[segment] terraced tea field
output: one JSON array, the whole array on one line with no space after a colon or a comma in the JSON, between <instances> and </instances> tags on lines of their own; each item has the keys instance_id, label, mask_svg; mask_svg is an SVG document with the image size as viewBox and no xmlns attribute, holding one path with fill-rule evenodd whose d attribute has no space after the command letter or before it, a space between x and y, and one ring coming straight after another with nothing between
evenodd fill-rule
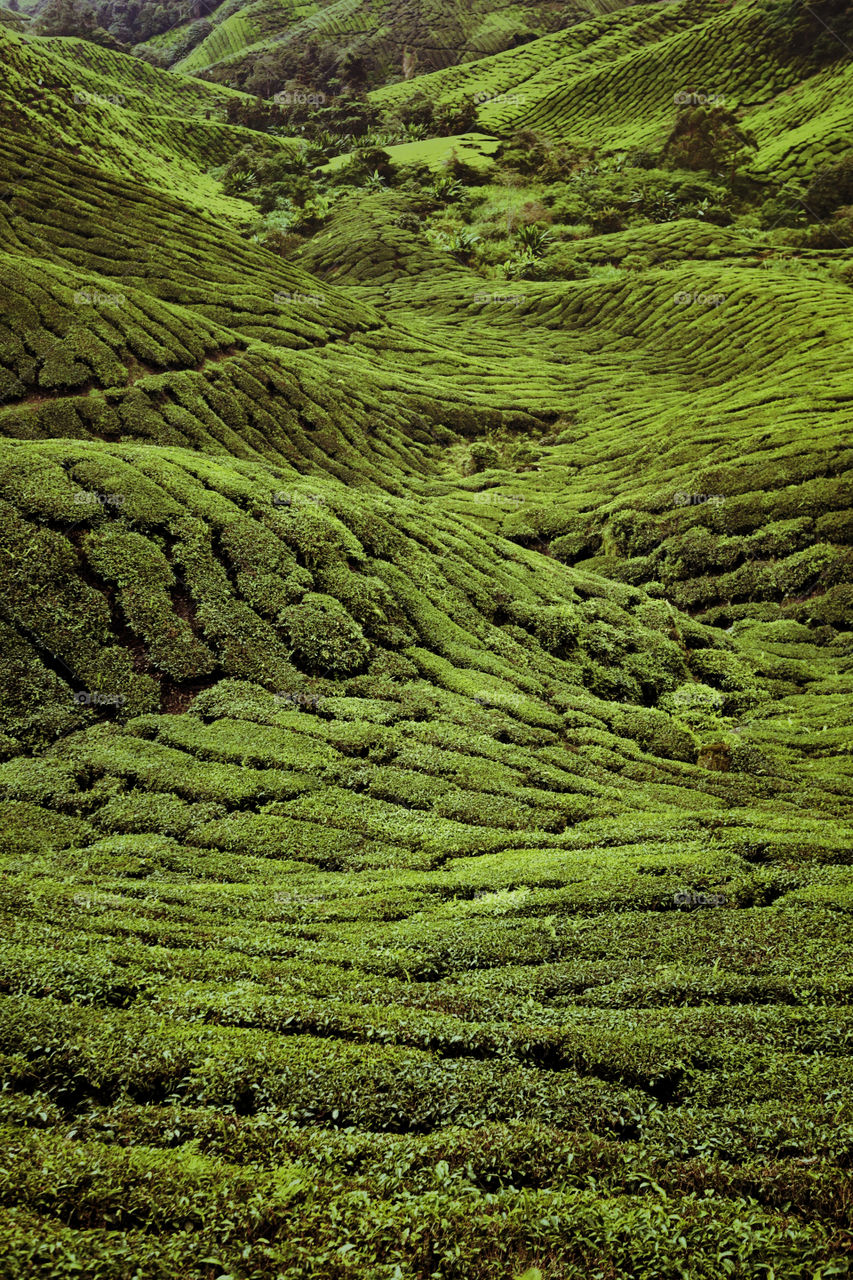
<instances>
[{"instance_id":1,"label":"terraced tea field","mask_svg":"<svg viewBox=\"0 0 853 1280\"><path fill-rule=\"evenodd\" d=\"M826 1280L851 1274L853 837L850 451L853 157L846 10L687 0L660 6L229 2L207 15L98 10L111 34L40 35L39 19L0 10L6 81L0 91L0 554L0 1056L0 1277L63 1280ZM242 92L263 71L287 107ZM340 79L362 57L369 97ZM807 40L815 13L840 42ZM287 60L314 49L314 81Z\"/></svg>"},{"instance_id":2,"label":"terraced tea field","mask_svg":"<svg viewBox=\"0 0 853 1280\"><path fill-rule=\"evenodd\" d=\"M320 5L314 0L251 0L247 3L212 5L210 13L211 31L173 66L184 73L212 73L216 79L235 76L241 84L255 73L259 63L265 64L279 56L313 47L345 51L365 61L373 79L398 71L407 51L420 73L497 53L555 29L621 7L625 0L575 0L564 6L537 0L495 3L491 0L418 0L334 0ZM154 48L178 44L183 34L181 26L154 43Z\"/></svg>"}]
</instances>

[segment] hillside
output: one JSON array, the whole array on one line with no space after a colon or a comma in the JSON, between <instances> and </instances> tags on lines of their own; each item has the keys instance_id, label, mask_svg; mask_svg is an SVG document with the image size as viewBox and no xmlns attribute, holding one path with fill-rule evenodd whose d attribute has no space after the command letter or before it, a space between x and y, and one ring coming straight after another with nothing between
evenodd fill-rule
<instances>
[{"instance_id":1,"label":"hillside","mask_svg":"<svg viewBox=\"0 0 853 1280\"><path fill-rule=\"evenodd\" d=\"M0 1277L178 1280L823 1280L851 1274L850 1196L853 858L850 375L853 220L849 12L834 0L811 6L687 0L655 5L229 1L215 9L105 4L71 12L53 3L4 10L0 104L0 636L2 1187Z\"/></svg>"},{"instance_id":2,"label":"hillside","mask_svg":"<svg viewBox=\"0 0 853 1280\"><path fill-rule=\"evenodd\" d=\"M146 46L144 31L135 29L143 14L124 32L144 56L159 55L178 69L196 74L203 71L243 86L248 77L260 84L265 74L328 67L350 84L382 84L388 75L413 75L511 49L598 13L620 8L625 0L574 0L567 5L548 0L522 0L497 4L492 0L455 0L338 0L321 4L314 0L228 0L222 5L200 6L194 21L170 22L167 31L156 31ZM121 30L122 8L116 3L101 7L102 18L113 29Z\"/></svg>"}]
</instances>

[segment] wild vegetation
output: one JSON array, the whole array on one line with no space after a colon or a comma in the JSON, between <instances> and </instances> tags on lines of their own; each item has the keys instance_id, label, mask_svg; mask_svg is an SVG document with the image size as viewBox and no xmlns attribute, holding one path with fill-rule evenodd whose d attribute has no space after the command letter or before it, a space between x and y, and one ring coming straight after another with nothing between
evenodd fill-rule
<instances>
[{"instance_id":1,"label":"wild vegetation","mask_svg":"<svg viewBox=\"0 0 853 1280\"><path fill-rule=\"evenodd\" d=\"M5 80L0 92L0 688L0 1055L0 1277L112 1280L819 1280L851 1274L851 917L853 898L850 365L853 214L850 12L842 4L698 0L653 5L228 1L218 7L15 0L0 11Z\"/></svg>"}]
</instances>

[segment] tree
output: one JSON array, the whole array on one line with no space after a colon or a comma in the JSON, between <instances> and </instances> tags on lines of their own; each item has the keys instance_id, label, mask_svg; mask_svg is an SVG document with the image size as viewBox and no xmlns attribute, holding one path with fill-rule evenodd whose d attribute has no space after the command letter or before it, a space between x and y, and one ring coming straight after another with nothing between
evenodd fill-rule
<instances>
[{"instance_id":1,"label":"tree","mask_svg":"<svg viewBox=\"0 0 853 1280\"><path fill-rule=\"evenodd\" d=\"M853 151L849 151L837 164L817 168L809 185L803 205L812 216L819 218L832 214L835 210L853 204Z\"/></svg>"},{"instance_id":2,"label":"tree","mask_svg":"<svg viewBox=\"0 0 853 1280\"><path fill-rule=\"evenodd\" d=\"M50 0L38 19L36 29L41 36L75 36L87 39L96 26L95 14L92 9L80 0Z\"/></svg>"},{"instance_id":3,"label":"tree","mask_svg":"<svg viewBox=\"0 0 853 1280\"><path fill-rule=\"evenodd\" d=\"M849 0L776 0L765 10L768 32L774 37L777 48L782 56L805 60L813 68L846 57L853 42L853 6Z\"/></svg>"},{"instance_id":4,"label":"tree","mask_svg":"<svg viewBox=\"0 0 853 1280\"><path fill-rule=\"evenodd\" d=\"M109 48L118 49L122 47L106 29L99 25L94 9L83 0L49 0L36 25L37 34L44 36L67 36L81 38Z\"/></svg>"},{"instance_id":5,"label":"tree","mask_svg":"<svg viewBox=\"0 0 853 1280\"><path fill-rule=\"evenodd\" d=\"M704 106L682 106L677 115L675 124L664 149L664 158L672 167L693 170L706 170L717 174L726 173L733 179L735 171L747 161L749 149L757 146L755 138L739 129L737 118L732 111L720 105ZM687 95L700 98L705 95Z\"/></svg>"}]
</instances>

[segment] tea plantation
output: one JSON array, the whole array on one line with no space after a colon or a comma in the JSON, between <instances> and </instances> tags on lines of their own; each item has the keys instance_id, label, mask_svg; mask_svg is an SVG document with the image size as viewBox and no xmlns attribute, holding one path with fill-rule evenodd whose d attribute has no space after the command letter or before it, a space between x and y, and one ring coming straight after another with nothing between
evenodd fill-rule
<instances>
[{"instance_id":1,"label":"tea plantation","mask_svg":"<svg viewBox=\"0 0 853 1280\"><path fill-rule=\"evenodd\" d=\"M0 1279L144 1280L824 1280L853 1274L853 581L853 323L853 12L839 0L419 4L412 0L226 0L219 7L23 0L0 8L0 747Z\"/></svg>"}]
</instances>

